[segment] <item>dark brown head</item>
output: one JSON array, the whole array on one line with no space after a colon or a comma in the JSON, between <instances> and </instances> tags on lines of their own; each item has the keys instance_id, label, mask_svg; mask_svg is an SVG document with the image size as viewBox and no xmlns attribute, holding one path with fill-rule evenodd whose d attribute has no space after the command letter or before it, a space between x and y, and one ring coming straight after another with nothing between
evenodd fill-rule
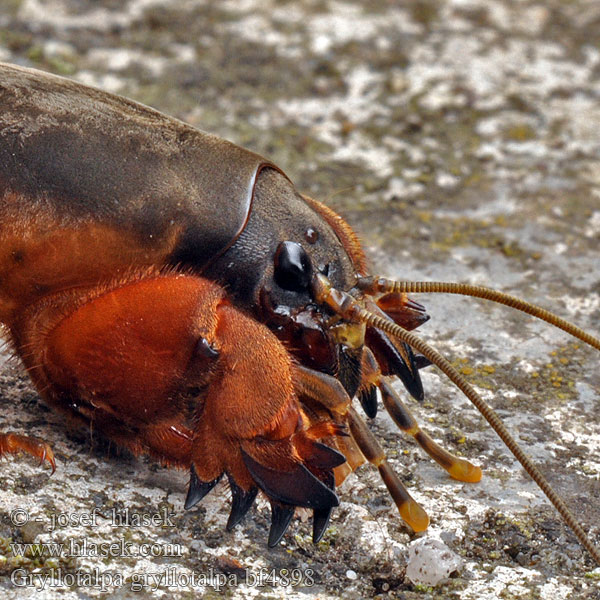
<instances>
[{"instance_id":1,"label":"dark brown head","mask_svg":"<svg viewBox=\"0 0 600 600\"><path fill-rule=\"evenodd\" d=\"M298 193L286 177L273 168L264 168L258 175L249 218L242 232L229 249L209 266L205 273L225 285L230 296L273 329L291 351L303 364L340 377L349 392L355 393L360 372L359 353L345 343L341 344L337 335L338 331L331 321L333 314L328 308L318 304L312 290L313 277L318 273L326 277L336 289L351 290L356 284L358 274L355 262L341 240L336 229ZM358 349L362 347L364 328L359 325L356 337Z\"/></svg>"}]
</instances>

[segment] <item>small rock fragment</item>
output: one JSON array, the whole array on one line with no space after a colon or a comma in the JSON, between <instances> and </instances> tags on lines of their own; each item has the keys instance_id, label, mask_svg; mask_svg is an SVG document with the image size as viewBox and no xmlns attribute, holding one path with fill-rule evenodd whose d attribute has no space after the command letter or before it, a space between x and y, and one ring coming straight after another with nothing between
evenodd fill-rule
<instances>
[{"instance_id":1,"label":"small rock fragment","mask_svg":"<svg viewBox=\"0 0 600 600\"><path fill-rule=\"evenodd\" d=\"M432 586L436 585L447 578L452 573L462 566L463 560L448 548L444 543L438 540L430 538L423 538L410 545L406 575L413 584L419 584Z\"/></svg>"}]
</instances>

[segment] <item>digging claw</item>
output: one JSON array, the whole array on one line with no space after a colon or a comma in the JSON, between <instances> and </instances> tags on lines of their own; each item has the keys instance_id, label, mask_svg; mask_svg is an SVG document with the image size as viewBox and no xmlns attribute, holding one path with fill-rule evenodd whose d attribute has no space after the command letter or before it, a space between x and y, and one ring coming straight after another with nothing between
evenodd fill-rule
<instances>
[{"instance_id":1,"label":"digging claw","mask_svg":"<svg viewBox=\"0 0 600 600\"><path fill-rule=\"evenodd\" d=\"M190 481L184 507L187 510L193 507L209 493L212 488L216 485L220 478L220 476L209 482L204 482L199 479L193 464L190 466Z\"/></svg>"},{"instance_id":2,"label":"digging claw","mask_svg":"<svg viewBox=\"0 0 600 600\"><path fill-rule=\"evenodd\" d=\"M242 457L248 470L259 487L270 497L279 502L292 506L298 506L317 509L324 509L339 505L339 500L335 492L328 487L314 475L302 464L296 463L291 471L282 471L268 467L260 463L242 449Z\"/></svg>"},{"instance_id":3,"label":"digging claw","mask_svg":"<svg viewBox=\"0 0 600 600\"><path fill-rule=\"evenodd\" d=\"M418 401L424 400L424 392L422 382L420 377L418 361L411 347L403 342L395 343L382 331L375 328L370 328L367 333L367 339L371 348L375 351L379 363L382 367L382 371L384 375L395 375L399 377L406 389L412 397Z\"/></svg>"},{"instance_id":4,"label":"digging claw","mask_svg":"<svg viewBox=\"0 0 600 600\"><path fill-rule=\"evenodd\" d=\"M314 544L318 543L321 539L328 525L332 509L331 508L327 509L315 509L313 512L313 533L312 538Z\"/></svg>"},{"instance_id":5,"label":"digging claw","mask_svg":"<svg viewBox=\"0 0 600 600\"><path fill-rule=\"evenodd\" d=\"M277 503L272 501L271 503L272 517L268 540L268 546L271 548L275 547L279 542L285 533L290 523L295 511L295 507L289 505Z\"/></svg>"},{"instance_id":6,"label":"digging claw","mask_svg":"<svg viewBox=\"0 0 600 600\"><path fill-rule=\"evenodd\" d=\"M241 521L253 504L259 489L256 487L251 488L249 491L245 491L239 487L231 477L228 477L232 495L232 503L231 510L225 530L230 531Z\"/></svg>"},{"instance_id":7,"label":"digging claw","mask_svg":"<svg viewBox=\"0 0 600 600\"><path fill-rule=\"evenodd\" d=\"M414 354L414 363L417 369L419 370L423 368L427 367L433 364L429 359L424 356L420 354Z\"/></svg>"},{"instance_id":8,"label":"digging claw","mask_svg":"<svg viewBox=\"0 0 600 600\"><path fill-rule=\"evenodd\" d=\"M306 457L305 461L309 466L324 470L330 470L346 462L346 457L340 452L320 442L312 442L312 454Z\"/></svg>"}]
</instances>

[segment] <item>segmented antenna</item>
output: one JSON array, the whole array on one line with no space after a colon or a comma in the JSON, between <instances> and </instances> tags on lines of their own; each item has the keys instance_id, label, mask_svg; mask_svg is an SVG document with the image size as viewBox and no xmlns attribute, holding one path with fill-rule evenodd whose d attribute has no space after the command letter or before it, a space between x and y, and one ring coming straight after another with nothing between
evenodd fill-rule
<instances>
[{"instance_id":1,"label":"segmented antenna","mask_svg":"<svg viewBox=\"0 0 600 600\"><path fill-rule=\"evenodd\" d=\"M461 283L439 282L417 282L395 281L377 277L361 277L356 284L358 288L369 293L445 293L463 295L480 298L505 305L533 316L551 324L593 347L600 350L600 340L575 325L553 313L537 305L533 304L514 296L486 287Z\"/></svg>"}]
</instances>

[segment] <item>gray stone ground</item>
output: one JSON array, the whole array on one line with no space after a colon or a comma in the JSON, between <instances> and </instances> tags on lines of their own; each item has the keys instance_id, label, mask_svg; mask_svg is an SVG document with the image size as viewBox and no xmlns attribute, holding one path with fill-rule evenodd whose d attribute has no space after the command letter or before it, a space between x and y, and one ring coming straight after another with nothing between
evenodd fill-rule
<instances>
[{"instance_id":1,"label":"gray stone ground","mask_svg":"<svg viewBox=\"0 0 600 600\"><path fill-rule=\"evenodd\" d=\"M594 0L550 1L470 0L385 1L161 0L1 0L0 5L0 59L58 72L137 99L271 157L306 193L325 200L348 219L362 237L374 271L400 279L466 281L496 287L542 304L594 332L600 316L600 4ZM417 538L401 522L374 470L364 467L341 486L341 503L321 544L312 546L308 516L301 514L277 549L266 549L269 509L264 500L232 534L223 531L228 513L227 489L219 487L194 511L183 512L187 474L165 470L149 461L115 456L83 436L66 431L60 419L41 404L19 369L2 370L2 429L37 434L51 443L58 456L56 475L26 459L5 461L0 472L0 584L4 598L28 598L39 588L39 598L98 598L113 588L115 598L146 597L188 598L203 590L208 598L361 598L374 596L409 599L600 599L600 572L469 403L432 367L423 375L428 394L424 405L410 404L422 424L448 448L479 462L485 469L484 481L472 486L451 481L380 413L372 426L402 478L433 519L426 536L442 540L464 563L447 583L432 587L413 585L405 576L408 545ZM529 318L472 299L421 297L432 317L420 334L451 359L495 408L599 544L600 425L597 407L600 379L596 352ZM168 515L161 525L119 527L109 519L111 510ZM10 542L65 543L59 557L19 557ZM161 573L171 576L155 590L131 591ZM60 578L52 583L40 578L54 567ZM101 513L91 525L75 523L97 513ZM102 541L118 544L112 548L94 546ZM153 558L151 550L172 554ZM285 572L297 585L285 585Z\"/></svg>"}]
</instances>

